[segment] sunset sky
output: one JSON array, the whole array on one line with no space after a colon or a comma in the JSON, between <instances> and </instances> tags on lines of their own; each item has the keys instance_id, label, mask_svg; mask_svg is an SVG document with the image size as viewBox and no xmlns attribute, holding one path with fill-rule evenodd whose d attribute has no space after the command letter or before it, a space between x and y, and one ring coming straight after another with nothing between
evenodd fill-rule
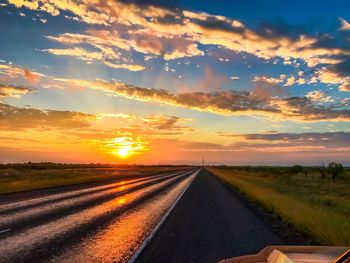
<instances>
[{"instance_id":1,"label":"sunset sky","mask_svg":"<svg viewBox=\"0 0 350 263\"><path fill-rule=\"evenodd\" d=\"M200 164L203 157L211 164L252 164L287 165L296 163L310 165L337 161L350 166L350 1L267 1L188 1L70 0L0 0L0 162L44 161L88 163L92 162L152 164Z\"/></svg>"}]
</instances>

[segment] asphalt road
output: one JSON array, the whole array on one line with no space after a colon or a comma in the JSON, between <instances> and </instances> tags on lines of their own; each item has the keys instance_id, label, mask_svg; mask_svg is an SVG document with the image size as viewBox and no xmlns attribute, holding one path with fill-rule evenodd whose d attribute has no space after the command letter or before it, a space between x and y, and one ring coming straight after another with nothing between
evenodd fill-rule
<instances>
[{"instance_id":1,"label":"asphalt road","mask_svg":"<svg viewBox=\"0 0 350 263\"><path fill-rule=\"evenodd\" d=\"M251 209L250 209L226 187L216 178L204 169L196 178L177 204L175 208L149 244L143 251L136 262L150 262L154 263L161 262L179 262L183 263L196 262L206 263L217 262L222 259L247 254L255 253L268 245L273 245L284 244L284 241L272 231L270 227L262 222Z\"/></svg>"},{"instance_id":2,"label":"asphalt road","mask_svg":"<svg viewBox=\"0 0 350 263\"><path fill-rule=\"evenodd\" d=\"M0 262L95 262L127 262L168 209L188 185L194 176L194 169L159 174L125 178L117 180L35 191L22 194L6 195L7 199L0 204Z\"/></svg>"}]
</instances>

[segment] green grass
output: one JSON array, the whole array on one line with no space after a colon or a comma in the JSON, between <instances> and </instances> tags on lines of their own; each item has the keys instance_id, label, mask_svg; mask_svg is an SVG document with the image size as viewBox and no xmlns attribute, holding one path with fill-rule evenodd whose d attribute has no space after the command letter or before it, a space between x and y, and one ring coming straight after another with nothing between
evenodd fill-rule
<instances>
[{"instance_id":1,"label":"green grass","mask_svg":"<svg viewBox=\"0 0 350 263\"><path fill-rule=\"evenodd\" d=\"M285 222L294 225L297 230L310 236L318 243L326 245L350 245L350 184L345 180L341 180L333 184L330 180L321 180L314 174L309 174L308 179L301 175L295 176L289 176L285 174L275 175L269 174L265 172L260 173L256 171L254 172L227 167L212 167L208 169L225 182L238 189L252 199L256 201L269 210L280 216Z\"/></svg>"},{"instance_id":2,"label":"green grass","mask_svg":"<svg viewBox=\"0 0 350 263\"><path fill-rule=\"evenodd\" d=\"M9 169L0 169L0 193L9 193L29 190L60 186L96 181L112 179L130 174L140 174L162 172L182 168L178 166L170 167L172 166L143 166L141 167L101 168L84 168L62 169L51 169L39 170L27 169L21 170L9 168Z\"/></svg>"}]
</instances>

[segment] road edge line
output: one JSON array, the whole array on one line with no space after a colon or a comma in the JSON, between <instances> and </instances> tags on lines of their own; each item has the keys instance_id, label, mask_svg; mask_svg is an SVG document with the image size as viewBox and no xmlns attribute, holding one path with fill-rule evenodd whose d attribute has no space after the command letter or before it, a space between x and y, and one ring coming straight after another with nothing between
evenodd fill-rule
<instances>
[{"instance_id":1,"label":"road edge line","mask_svg":"<svg viewBox=\"0 0 350 263\"><path fill-rule=\"evenodd\" d=\"M150 242L155 235L159 229L163 224L177 204L183 195L192 183L194 179L195 179L202 169L203 168L201 168L194 172L194 176L189 183L185 188L180 194L172 205L167 211L158 223L148 235L146 238L135 252L131 258L129 259L128 263L134 263L141 253Z\"/></svg>"}]
</instances>

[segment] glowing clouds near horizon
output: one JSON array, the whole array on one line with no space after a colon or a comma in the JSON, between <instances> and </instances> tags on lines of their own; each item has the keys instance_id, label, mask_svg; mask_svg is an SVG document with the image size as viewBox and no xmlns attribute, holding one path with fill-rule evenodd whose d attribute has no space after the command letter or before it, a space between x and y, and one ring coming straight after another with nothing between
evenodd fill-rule
<instances>
[{"instance_id":1,"label":"glowing clouds near horizon","mask_svg":"<svg viewBox=\"0 0 350 263\"><path fill-rule=\"evenodd\" d=\"M142 154L148 151L149 150L148 146L148 142L143 141L140 137L135 137L131 134L125 134L125 135L111 139L107 139L102 142L103 144L103 150L108 153L116 156L120 158L127 158L131 156Z\"/></svg>"}]
</instances>

